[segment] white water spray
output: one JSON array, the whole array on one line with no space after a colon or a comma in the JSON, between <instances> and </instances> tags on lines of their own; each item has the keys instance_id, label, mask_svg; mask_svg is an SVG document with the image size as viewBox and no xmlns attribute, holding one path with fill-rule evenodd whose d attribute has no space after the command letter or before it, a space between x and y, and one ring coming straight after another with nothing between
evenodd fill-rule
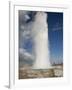
<instances>
[{"instance_id":1,"label":"white water spray","mask_svg":"<svg viewBox=\"0 0 72 90\"><path fill-rule=\"evenodd\" d=\"M36 58L35 62L33 66L33 69L47 69L51 67L50 61L49 48L48 35L48 25L46 19L47 21L47 14L43 12L37 12L36 17L35 15L35 20L33 24L32 34L33 32L34 36L33 40L34 38L34 41L35 46L34 44L35 48L34 46L35 53L34 51L35 55L35 59Z\"/></svg>"}]
</instances>

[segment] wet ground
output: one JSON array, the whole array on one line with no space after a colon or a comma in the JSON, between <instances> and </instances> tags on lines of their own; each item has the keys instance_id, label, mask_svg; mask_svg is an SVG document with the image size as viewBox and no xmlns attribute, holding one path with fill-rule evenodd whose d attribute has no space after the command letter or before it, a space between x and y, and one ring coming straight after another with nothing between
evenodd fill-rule
<instances>
[{"instance_id":1,"label":"wet ground","mask_svg":"<svg viewBox=\"0 0 72 90\"><path fill-rule=\"evenodd\" d=\"M53 66L53 68L49 69L31 69L23 67L22 66L19 70L19 79L23 79L36 78L44 78L57 77L63 77L63 66L61 65L55 65L57 66Z\"/></svg>"}]
</instances>

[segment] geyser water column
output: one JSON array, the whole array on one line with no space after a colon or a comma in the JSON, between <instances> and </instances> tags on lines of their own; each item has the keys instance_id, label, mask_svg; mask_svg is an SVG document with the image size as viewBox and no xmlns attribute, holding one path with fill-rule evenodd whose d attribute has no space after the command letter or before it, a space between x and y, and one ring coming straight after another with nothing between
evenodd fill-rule
<instances>
[{"instance_id":1,"label":"geyser water column","mask_svg":"<svg viewBox=\"0 0 72 90\"><path fill-rule=\"evenodd\" d=\"M35 59L36 59L34 63L32 68L35 69L47 69L51 67L50 61L49 48L48 34L48 29L47 18L47 14L44 12L37 12L35 16L35 20L34 21L32 30L34 43L34 49Z\"/></svg>"}]
</instances>

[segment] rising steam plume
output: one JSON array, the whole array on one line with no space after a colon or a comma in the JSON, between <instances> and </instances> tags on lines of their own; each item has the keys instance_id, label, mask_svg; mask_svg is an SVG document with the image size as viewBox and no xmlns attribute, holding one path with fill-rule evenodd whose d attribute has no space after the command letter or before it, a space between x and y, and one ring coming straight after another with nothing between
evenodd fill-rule
<instances>
[{"instance_id":1,"label":"rising steam plume","mask_svg":"<svg viewBox=\"0 0 72 90\"><path fill-rule=\"evenodd\" d=\"M49 49L49 45L48 32L48 27L47 18L47 14L44 12L37 12L35 16L35 20L33 24L32 32L34 36L33 38L34 42L34 48L35 60L34 64L32 68L35 69L47 69L51 67L50 60Z\"/></svg>"}]
</instances>

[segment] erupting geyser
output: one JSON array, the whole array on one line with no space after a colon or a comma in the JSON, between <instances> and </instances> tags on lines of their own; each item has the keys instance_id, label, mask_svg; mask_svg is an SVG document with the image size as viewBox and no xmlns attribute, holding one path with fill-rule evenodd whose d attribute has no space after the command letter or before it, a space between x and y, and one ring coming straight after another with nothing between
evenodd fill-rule
<instances>
[{"instance_id":1,"label":"erupting geyser","mask_svg":"<svg viewBox=\"0 0 72 90\"><path fill-rule=\"evenodd\" d=\"M33 24L32 32L34 36L33 38L34 40L34 47L35 59L36 59L33 66L33 69L47 69L51 67L50 61L49 48L48 35L48 29L47 18L47 14L44 12L37 12L35 16L35 20Z\"/></svg>"}]
</instances>

